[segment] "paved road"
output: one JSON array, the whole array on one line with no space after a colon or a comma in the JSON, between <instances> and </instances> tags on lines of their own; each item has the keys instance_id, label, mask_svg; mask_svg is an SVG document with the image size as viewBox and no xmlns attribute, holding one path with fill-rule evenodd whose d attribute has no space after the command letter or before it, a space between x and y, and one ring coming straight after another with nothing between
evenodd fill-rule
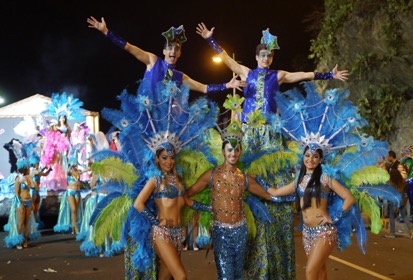
<instances>
[{"instance_id":1,"label":"paved road","mask_svg":"<svg viewBox=\"0 0 413 280\"><path fill-rule=\"evenodd\" d=\"M2 241L0 251L0 279L57 279L61 280L72 279L86 280L91 279L123 279L123 255L107 258L91 258L83 256L79 248L80 243L75 241L74 235L54 234L49 231L44 231L39 241L31 243L29 248L21 250L5 248ZM328 277L335 280L356 279L370 280L377 279L386 279L409 280L413 279L413 241L405 235L400 235L394 239L384 238L384 231L378 235L368 234L367 254L363 255L355 243L343 252L334 252L328 262ZM188 273L188 278L200 280L205 279L212 280L216 279L216 270L211 251L206 256L206 250L184 252L182 258ZM298 232L295 236L296 252L297 279L304 279L305 257L301 243L301 236ZM1 231L0 236L1 240L5 238L5 233ZM57 272L43 272L49 268Z\"/></svg>"}]
</instances>

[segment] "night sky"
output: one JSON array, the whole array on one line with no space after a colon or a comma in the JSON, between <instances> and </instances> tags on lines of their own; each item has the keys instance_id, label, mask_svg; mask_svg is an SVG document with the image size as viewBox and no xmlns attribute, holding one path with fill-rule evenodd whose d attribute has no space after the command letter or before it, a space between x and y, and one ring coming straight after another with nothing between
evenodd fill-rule
<instances>
[{"instance_id":1,"label":"night sky","mask_svg":"<svg viewBox=\"0 0 413 280\"><path fill-rule=\"evenodd\" d=\"M100 112L103 107L118 108L120 104L115 97L126 87L131 93L135 90L136 81L142 78L145 68L143 64L126 52L115 46L96 30L88 28L86 21L87 16L104 17L109 28L132 44L162 57L164 38L161 34L172 26L184 25L188 40L183 46L182 55L177 64L177 69L182 71L192 78L203 83L219 83L229 81L232 74L226 66L213 64L211 60L213 53L206 42L196 33L196 25L202 21L209 27L215 27L214 37L229 54L235 53L237 59L250 68L256 68L255 49L261 37L261 31L269 28L271 33L276 35L281 49L276 52L272 68L290 71L314 71L314 65L307 59L311 40L318 34L310 27L314 21L314 12L322 10L322 0L312 1L256 1L241 5L241 1L120 1L96 1L2 0L0 6L0 26L1 30L0 57L0 96L6 100L3 106L38 93L48 96L56 92L64 92L71 93L84 102L84 109ZM227 94L214 93L210 97L220 103ZM201 94L193 93L190 98L195 98ZM106 127L104 122L102 128Z\"/></svg>"}]
</instances>

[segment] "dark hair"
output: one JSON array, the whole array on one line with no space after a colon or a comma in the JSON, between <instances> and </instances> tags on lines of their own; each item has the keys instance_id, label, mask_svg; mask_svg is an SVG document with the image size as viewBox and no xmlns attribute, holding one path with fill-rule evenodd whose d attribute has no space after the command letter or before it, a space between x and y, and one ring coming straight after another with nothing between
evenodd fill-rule
<instances>
[{"instance_id":1,"label":"dark hair","mask_svg":"<svg viewBox=\"0 0 413 280\"><path fill-rule=\"evenodd\" d=\"M311 206L311 201L315 193L316 203L319 207L321 198L320 199L321 191L321 182L322 168L320 163L314 170L308 183L305 189L303 199L303 206L301 209L300 201L297 190L296 188L296 208L298 212L307 208ZM297 187L302 182L303 178L306 174L306 168L304 164L304 157L303 157L300 171L299 176L297 180ZM323 157L323 153L321 149L317 149L316 151L322 159ZM304 155L309 148L308 146L304 149Z\"/></svg>"},{"instance_id":2,"label":"dark hair","mask_svg":"<svg viewBox=\"0 0 413 280\"><path fill-rule=\"evenodd\" d=\"M227 143L230 143L232 147L234 143L235 142L230 142L232 141L230 140L225 140L222 144L222 149L223 151ZM239 145L240 143L240 148L242 151L242 146L240 142ZM237 141L235 140L231 140L233 141ZM237 144L238 146L238 141Z\"/></svg>"},{"instance_id":3,"label":"dark hair","mask_svg":"<svg viewBox=\"0 0 413 280\"><path fill-rule=\"evenodd\" d=\"M396 158L396 153L392 150L391 149L388 153L388 155L394 158Z\"/></svg>"},{"instance_id":4,"label":"dark hair","mask_svg":"<svg viewBox=\"0 0 413 280\"><path fill-rule=\"evenodd\" d=\"M260 44L256 46L256 56L259 56L260 51L263 50L268 50L266 44ZM274 54L274 50L271 50L271 53Z\"/></svg>"},{"instance_id":5,"label":"dark hair","mask_svg":"<svg viewBox=\"0 0 413 280\"><path fill-rule=\"evenodd\" d=\"M168 46L172 44L175 44L179 46L180 48L181 49L182 49L182 45L177 39L175 40L174 40L170 42L166 41L164 44L164 47L162 48L166 49L167 47Z\"/></svg>"},{"instance_id":6,"label":"dark hair","mask_svg":"<svg viewBox=\"0 0 413 280\"><path fill-rule=\"evenodd\" d=\"M406 191L406 186L407 188L406 182L399 171L396 169L390 169L389 172L390 177L389 182L399 193L403 195Z\"/></svg>"}]
</instances>

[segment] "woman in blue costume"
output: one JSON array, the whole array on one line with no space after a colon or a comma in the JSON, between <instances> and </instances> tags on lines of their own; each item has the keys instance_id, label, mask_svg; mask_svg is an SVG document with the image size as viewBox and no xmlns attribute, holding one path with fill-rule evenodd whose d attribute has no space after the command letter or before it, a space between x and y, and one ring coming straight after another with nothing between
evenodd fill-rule
<instances>
[{"instance_id":1,"label":"woman in blue costume","mask_svg":"<svg viewBox=\"0 0 413 280\"><path fill-rule=\"evenodd\" d=\"M306 80L320 80L331 79L346 80L348 75L347 70L339 71L337 65L329 73L307 72L290 72L282 70L274 70L270 69L274 56L274 50L279 48L276 36L272 36L268 30L263 31L263 36L260 43L256 48L255 58L257 62L257 68L251 69L238 63L226 53L212 37L214 29L208 30L204 23L200 23L197 28L197 33L205 39L228 67L242 79L246 81L247 85L244 89L244 101L241 115L235 117L241 120L245 134L243 141L243 147L245 151L255 151L256 157L282 150L280 134L275 133L268 124L257 127L248 127L247 123L252 113L258 112L263 115L277 112L275 97L282 84L299 82ZM270 202L265 202L274 219L274 223L270 224L257 221L257 237L249 246L248 260L246 264L246 278L251 279L295 279L295 256L294 251L292 209L289 202L278 204ZM279 183L278 175L267 171L267 180L274 184Z\"/></svg>"},{"instance_id":2,"label":"woman in blue costume","mask_svg":"<svg viewBox=\"0 0 413 280\"><path fill-rule=\"evenodd\" d=\"M93 17L89 17L87 20L89 27L99 30L101 32L116 45L128 52L140 61L146 65L146 69L143 80L143 83L150 92L149 94L155 94L160 81L174 81L179 88L183 84L187 84L190 90L192 90L204 93L208 93L226 90L228 88L239 88L246 83L233 78L230 82L222 84L212 84L206 85L192 79L182 72L175 69L176 64L181 55L182 44L186 41L185 32L183 26L176 28L172 27L167 31L162 34L167 40L163 50L164 60L154 54L143 50L129 43L117 36L111 31L107 27L103 16L100 22Z\"/></svg>"},{"instance_id":3,"label":"woman in blue costume","mask_svg":"<svg viewBox=\"0 0 413 280\"><path fill-rule=\"evenodd\" d=\"M70 157L69 163L69 167L67 175L67 189L63 195L62 194L59 210L58 220L56 225L54 227L54 232L60 232L65 233L70 232L73 234L78 234L80 225L82 220L82 215L83 211L81 194L80 189L79 172L77 168L77 153L76 153Z\"/></svg>"},{"instance_id":4,"label":"woman in blue costume","mask_svg":"<svg viewBox=\"0 0 413 280\"><path fill-rule=\"evenodd\" d=\"M45 172L46 167L42 168L44 169L39 170L40 166L40 157L36 154L38 153L35 153L31 155L30 160L31 167L30 168L30 176L32 177L34 184L31 188L31 194L33 205L33 213L36 220L37 220L38 208L39 210L40 204L40 180L42 176L46 176L50 173L51 169L49 169Z\"/></svg>"},{"instance_id":5,"label":"woman in blue costume","mask_svg":"<svg viewBox=\"0 0 413 280\"><path fill-rule=\"evenodd\" d=\"M303 229L303 245L307 256L306 273L306 280L312 280L327 279L326 262L330 254L335 247L340 247L336 225L345 217L356 200L347 188L342 185L336 180L330 177L322 171L321 163L323 158L323 152L320 146L313 145L305 147L304 155L298 179L285 186L278 188L271 188L267 191L274 196L284 196L296 193L299 199L296 204L297 206L297 211L302 211L302 215L304 224ZM335 216L330 216L327 209L331 191L343 199L342 208L337 212Z\"/></svg>"},{"instance_id":6,"label":"woman in blue costume","mask_svg":"<svg viewBox=\"0 0 413 280\"><path fill-rule=\"evenodd\" d=\"M32 211L32 199L30 195L30 188L35 185L29 173L29 161L25 158L21 158L17 160L18 174L15 183L15 196L12 201L8 223L9 227L9 233L5 240L6 246L10 248L15 247L18 249L27 248L29 239L32 240L39 238L40 234L37 230L37 228Z\"/></svg>"},{"instance_id":7,"label":"woman in blue costume","mask_svg":"<svg viewBox=\"0 0 413 280\"><path fill-rule=\"evenodd\" d=\"M184 230L182 224L181 212L185 204L183 196L185 192L185 187L180 177L175 168L175 148L171 143L168 142L158 145L155 156L155 164L161 172L161 176L156 176L148 181L138 196L134 203L134 208L152 224L151 235L151 243L160 261L158 279L170 279L171 275L175 279L186 279L186 273L180 257L183 248ZM158 215L156 216L144 205L151 195L154 197Z\"/></svg>"}]
</instances>

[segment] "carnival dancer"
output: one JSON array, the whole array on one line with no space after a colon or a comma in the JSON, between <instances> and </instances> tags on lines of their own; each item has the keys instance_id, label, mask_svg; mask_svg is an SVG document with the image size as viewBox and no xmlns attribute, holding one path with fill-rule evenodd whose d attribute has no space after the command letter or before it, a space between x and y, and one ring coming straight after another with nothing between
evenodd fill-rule
<instances>
[{"instance_id":1,"label":"carnival dancer","mask_svg":"<svg viewBox=\"0 0 413 280\"><path fill-rule=\"evenodd\" d=\"M155 88L159 86L159 81L174 81L179 88L183 84L187 84L190 90L206 93L210 93L220 91L224 91L229 88L236 88L240 90L240 87L245 86L245 82L240 81L234 78L229 82L221 84L212 84L206 85L192 79L182 72L175 69L177 62L181 55L182 45L187 39L185 35L185 31L182 25L177 28L172 27L167 31L161 34L167 39L163 50L164 60L154 54L143 50L138 47L133 45L116 35L113 31L108 29L103 16L100 21L93 17L89 17L87 20L90 28L97 29L116 45L128 52L140 61L146 65L146 70L143 79L143 84L147 84L146 88L153 94L158 90Z\"/></svg>"},{"instance_id":2,"label":"carnival dancer","mask_svg":"<svg viewBox=\"0 0 413 280\"><path fill-rule=\"evenodd\" d=\"M68 134L70 132L70 128L67 123L68 120L85 120L84 111L81 107L84 103L70 94L64 93L52 93L51 102L41 114L45 116L52 116L60 119L60 123L54 119L50 121L49 131L45 134L45 141L41 157L41 164L52 169L48 176L41 178L41 187L45 187L49 190L66 190L67 183L66 172L68 166L67 163L68 152L70 151L71 147Z\"/></svg>"},{"instance_id":3,"label":"carnival dancer","mask_svg":"<svg viewBox=\"0 0 413 280\"><path fill-rule=\"evenodd\" d=\"M271 200L271 196L267 193L251 178L246 175L237 167L242 151L241 143L243 134L241 130L241 126L239 122L232 122L227 128L221 131L222 143L222 153L224 157L224 164L203 173L192 187L188 189L185 195L186 203L196 210L208 210L209 207L197 201L190 198L203 190L206 186L210 186L210 192L212 219L212 242L218 274L218 279L241 279L245 257L247 241L247 228L246 217L244 209L244 194L246 190L267 200Z\"/></svg>"},{"instance_id":4,"label":"carnival dancer","mask_svg":"<svg viewBox=\"0 0 413 280\"><path fill-rule=\"evenodd\" d=\"M45 166L51 170L47 176L41 177L40 184L40 188L44 188L55 191L60 190L66 190L67 184L66 173L63 168L61 164L61 157L64 152L69 148L67 140L63 137L61 132L57 128L57 123L54 119L50 123L49 128L46 134L40 161L43 166Z\"/></svg>"},{"instance_id":5,"label":"carnival dancer","mask_svg":"<svg viewBox=\"0 0 413 280\"><path fill-rule=\"evenodd\" d=\"M349 75L347 70L339 71L337 65L329 72L325 73L313 72L290 72L283 70L274 70L270 68L274 60L275 50L279 49L277 37L271 34L268 29L262 31L262 38L256 47L255 58L257 62L256 68L252 69L239 63L225 51L213 37L214 28L208 29L203 22L197 25L197 33L204 38L227 66L243 80L248 84L244 88L242 112L235 113L234 117L242 122L245 134L243 140L244 157L249 157L243 161L251 162L264 157L281 158L273 153L280 153L287 156L291 152L283 146L281 134L274 132L267 121L263 120L264 124L253 127L246 125L250 118L259 115L264 116L268 114L277 112L277 105L274 97L280 90L281 84L289 84L307 80L330 80L335 79L345 81ZM249 279L259 279L266 278L283 280L296 278L295 265L295 249L293 241L293 212L289 201L281 204L265 201L266 206L276 221L270 224L257 220L257 238L248 246L249 250L245 277ZM267 164L266 180L275 184L280 184L291 179L291 170L294 162L290 160L287 165L283 163L275 164ZM270 167L279 165L284 166L286 170L271 170ZM258 260L260 262L259 267L255 265Z\"/></svg>"},{"instance_id":6,"label":"carnival dancer","mask_svg":"<svg viewBox=\"0 0 413 280\"><path fill-rule=\"evenodd\" d=\"M41 177L46 176L52 171L50 168L48 170L45 166L39 170L40 166L40 158L38 154L37 153L33 153L30 157L30 176L32 177L34 185L30 188L33 205L33 213L36 220L37 220L38 212L40 205L40 181Z\"/></svg>"},{"instance_id":7,"label":"carnival dancer","mask_svg":"<svg viewBox=\"0 0 413 280\"><path fill-rule=\"evenodd\" d=\"M372 218L372 232L378 234L381 229L381 223L379 215L379 208L374 199L381 195L399 205L401 196L389 185L383 185L388 179L388 172L375 165L377 161L385 156L388 152L386 143L375 141L358 130L368 123L359 116L357 108L345 100L348 95L348 91L335 89L329 90L321 96L316 90L314 83L305 83L306 94L305 98L298 90L292 90L277 96L277 101L280 115L269 116L274 131L283 132L284 136L295 142L300 144L304 151L300 170L295 179L289 184L280 188L270 187L267 191L274 196L295 195L297 210L302 212L303 226L303 243L307 256L306 279L327 279L326 262L331 251L336 247L340 249L346 248L351 242L350 236L355 232L361 251L365 253L366 233L363 219L357 205ZM256 178L258 182L262 183L261 178Z\"/></svg>"},{"instance_id":8,"label":"carnival dancer","mask_svg":"<svg viewBox=\"0 0 413 280\"><path fill-rule=\"evenodd\" d=\"M321 165L323 154L322 150L318 146L312 147L307 146L304 151L304 156L298 179L283 187L277 189L271 188L267 191L274 196L283 196L293 194L297 192L300 200L297 207L297 211L302 211L302 215L304 224L303 231L303 244L307 256L306 273L306 279L327 279L326 261L331 252L338 244L337 228L334 226L347 214L354 203L355 199L347 188L343 186L336 180L323 173ZM330 217L327 210L328 198L332 191L344 200L342 207L335 216Z\"/></svg>"},{"instance_id":9,"label":"carnival dancer","mask_svg":"<svg viewBox=\"0 0 413 280\"><path fill-rule=\"evenodd\" d=\"M27 248L29 239L34 240L39 238L40 234L37 230L37 226L32 211L32 199L30 195L30 187L34 185L34 183L29 173L30 164L27 158L27 152L23 146L19 145L18 147L13 148L17 158L18 174L15 181L14 187L15 191L15 195L12 201L8 223L8 234L5 239L6 247L10 248L15 247L18 249Z\"/></svg>"},{"instance_id":10,"label":"carnival dancer","mask_svg":"<svg viewBox=\"0 0 413 280\"><path fill-rule=\"evenodd\" d=\"M78 234L80 225L82 220L82 215L83 211L81 194L80 189L80 174L77 167L78 162L77 160L78 152L81 146L79 143L77 147L72 148L71 153L69 160L69 167L67 175L67 189L62 196L60 204L57 224L54 227L54 231L64 233L70 232L73 234Z\"/></svg>"}]
</instances>

